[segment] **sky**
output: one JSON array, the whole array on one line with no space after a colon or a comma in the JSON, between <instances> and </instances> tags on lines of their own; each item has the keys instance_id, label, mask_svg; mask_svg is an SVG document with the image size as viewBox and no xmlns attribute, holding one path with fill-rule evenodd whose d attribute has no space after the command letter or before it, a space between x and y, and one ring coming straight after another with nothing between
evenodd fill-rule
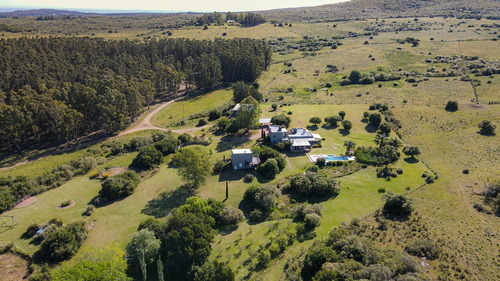
<instances>
[{"instance_id":1,"label":"sky","mask_svg":"<svg viewBox=\"0 0 500 281\"><path fill-rule=\"evenodd\" d=\"M221 11L219 12L232 11L252 11L294 7L315 6L325 4L329 4L346 1L344 0L244 0L215 0L211 1L199 0L0 0L0 7L3 10L13 8L17 9L42 8L68 9L85 10L93 11L98 10L124 10L147 11L183 11L204 12Z\"/></svg>"}]
</instances>

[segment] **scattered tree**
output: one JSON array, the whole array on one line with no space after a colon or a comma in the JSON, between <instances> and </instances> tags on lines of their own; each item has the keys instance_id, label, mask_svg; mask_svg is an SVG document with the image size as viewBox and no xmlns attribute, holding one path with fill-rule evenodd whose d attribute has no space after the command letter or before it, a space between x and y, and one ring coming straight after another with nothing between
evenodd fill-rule
<instances>
[{"instance_id":1,"label":"scattered tree","mask_svg":"<svg viewBox=\"0 0 500 281\"><path fill-rule=\"evenodd\" d=\"M457 111L458 109L458 102L456 101L448 101L445 107L445 110L448 111Z\"/></svg>"},{"instance_id":2,"label":"scattered tree","mask_svg":"<svg viewBox=\"0 0 500 281\"><path fill-rule=\"evenodd\" d=\"M383 208L383 212L388 215L393 216L409 216L413 210L412 200L406 196L401 194L397 195L391 192L386 193L388 194L384 194L383 200L385 201Z\"/></svg>"},{"instance_id":3,"label":"scattered tree","mask_svg":"<svg viewBox=\"0 0 500 281\"><path fill-rule=\"evenodd\" d=\"M495 130L497 126L497 125L488 120L484 120L480 122L479 122L478 126L480 129L480 133L484 135L495 135Z\"/></svg>"},{"instance_id":4,"label":"scattered tree","mask_svg":"<svg viewBox=\"0 0 500 281\"><path fill-rule=\"evenodd\" d=\"M284 126L287 128L289 127L291 123L291 118L288 116L286 116L283 114L279 115L277 115L272 117L271 119L271 123L274 125Z\"/></svg>"},{"instance_id":5,"label":"scattered tree","mask_svg":"<svg viewBox=\"0 0 500 281\"><path fill-rule=\"evenodd\" d=\"M352 122L348 120L343 120L341 123L344 129L344 130L349 131L350 131L350 130L352 127Z\"/></svg>"},{"instance_id":6,"label":"scattered tree","mask_svg":"<svg viewBox=\"0 0 500 281\"><path fill-rule=\"evenodd\" d=\"M346 148L346 156L349 152L349 151L353 150L355 148L356 144L351 140L347 140L345 141L343 146L347 147Z\"/></svg>"},{"instance_id":7,"label":"scattered tree","mask_svg":"<svg viewBox=\"0 0 500 281\"><path fill-rule=\"evenodd\" d=\"M183 148L176 153L172 159L172 163L178 168L178 172L181 177L186 181L190 183L195 187L198 187L204 183L212 171L210 159L207 151L200 147L195 147L191 146Z\"/></svg>"},{"instance_id":8,"label":"scattered tree","mask_svg":"<svg viewBox=\"0 0 500 281\"><path fill-rule=\"evenodd\" d=\"M131 257L133 261L140 264L141 269L144 281L146 281L147 277L146 266L152 264L157 257L160 247L160 240L155 237L155 233L147 229L143 229L139 231L132 234L132 238L126 248L127 252Z\"/></svg>"},{"instance_id":9,"label":"scattered tree","mask_svg":"<svg viewBox=\"0 0 500 281\"><path fill-rule=\"evenodd\" d=\"M310 118L309 122L315 125L316 126L322 122L321 118L319 117L314 117Z\"/></svg>"},{"instance_id":10,"label":"scattered tree","mask_svg":"<svg viewBox=\"0 0 500 281\"><path fill-rule=\"evenodd\" d=\"M405 153L407 155L412 157L413 159L416 156L421 154L420 149L416 146L405 146L403 149L403 153Z\"/></svg>"},{"instance_id":11,"label":"scattered tree","mask_svg":"<svg viewBox=\"0 0 500 281\"><path fill-rule=\"evenodd\" d=\"M359 83L359 82L361 78L361 74L359 70L352 70L348 78L351 84L355 84Z\"/></svg>"},{"instance_id":12,"label":"scattered tree","mask_svg":"<svg viewBox=\"0 0 500 281\"><path fill-rule=\"evenodd\" d=\"M346 113L345 111L341 111L337 114L342 118L340 119L344 120Z\"/></svg>"}]
</instances>

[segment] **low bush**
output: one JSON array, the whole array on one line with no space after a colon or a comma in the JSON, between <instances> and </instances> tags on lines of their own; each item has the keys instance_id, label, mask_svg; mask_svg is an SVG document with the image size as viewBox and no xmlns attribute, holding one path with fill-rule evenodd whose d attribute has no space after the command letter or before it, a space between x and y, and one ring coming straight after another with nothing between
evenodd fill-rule
<instances>
[{"instance_id":1,"label":"low bush","mask_svg":"<svg viewBox=\"0 0 500 281\"><path fill-rule=\"evenodd\" d=\"M136 187L140 181L140 179L137 174L133 171L129 170L122 174L116 175L107 179L101 184L102 188L99 192L100 197L105 197L109 199L115 199L125 197L133 193Z\"/></svg>"},{"instance_id":2,"label":"low bush","mask_svg":"<svg viewBox=\"0 0 500 281\"><path fill-rule=\"evenodd\" d=\"M244 182L249 183L253 181L254 179L254 175L250 174L246 174L244 178Z\"/></svg>"},{"instance_id":3,"label":"low bush","mask_svg":"<svg viewBox=\"0 0 500 281\"><path fill-rule=\"evenodd\" d=\"M133 161L132 164L134 167L146 169L150 169L162 163L163 163L163 156L162 152L158 151L154 146L147 146L139 149L139 153Z\"/></svg>"},{"instance_id":4,"label":"low bush","mask_svg":"<svg viewBox=\"0 0 500 281\"><path fill-rule=\"evenodd\" d=\"M222 225L226 226L231 225L235 225L244 220L245 219L244 215L242 211L238 209L236 209L230 206L225 206L219 217L219 223Z\"/></svg>"},{"instance_id":5,"label":"low bush","mask_svg":"<svg viewBox=\"0 0 500 281\"><path fill-rule=\"evenodd\" d=\"M413 210L412 200L406 196L401 194L399 195L394 194L390 192L385 194L383 198L385 202L383 208L384 214L392 216L409 216Z\"/></svg>"},{"instance_id":6,"label":"low bush","mask_svg":"<svg viewBox=\"0 0 500 281\"><path fill-rule=\"evenodd\" d=\"M59 262L71 258L77 251L87 236L87 229L84 221L72 223L64 227L60 228L49 234L45 240L41 245L40 252L40 256L44 258L44 260L52 262Z\"/></svg>"},{"instance_id":7,"label":"low bush","mask_svg":"<svg viewBox=\"0 0 500 281\"><path fill-rule=\"evenodd\" d=\"M430 240L424 239L416 239L412 241L405 247L405 250L410 254L419 257L424 257L430 260L433 260L438 258L440 253L440 249L439 244L436 243Z\"/></svg>"}]
</instances>

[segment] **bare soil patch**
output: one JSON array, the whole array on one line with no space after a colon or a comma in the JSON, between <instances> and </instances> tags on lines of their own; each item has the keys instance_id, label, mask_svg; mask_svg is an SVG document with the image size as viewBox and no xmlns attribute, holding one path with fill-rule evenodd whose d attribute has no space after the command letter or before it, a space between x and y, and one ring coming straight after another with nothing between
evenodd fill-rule
<instances>
[{"instance_id":1,"label":"bare soil patch","mask_svg":"<svg viewBox=\"0 0 500 281\"><path fill-rule=\"evenodd\" d=\"M35 196L31 196L24 200L20 203L15 206L15 208L21 208L26 207L31 205L37 201L37 198Z\"/></svg>"},{"instance_id":2,"label":"bare soil patch","mask_svg":"<svg viewBox=\"0 0 500 281\"><path fill-rule=\"evenodd\" d=\"M28 274L28 270L29 262L15 254L8 253L6 254L0 255L0 270L1 274L0 279L4 281L17 281L25 279Z\"/></svg>"},{"instance_id":3,"label":"bare soil patch","mask_svg":"<svg viewBox=\"0 0 500 281\"><path fill-rule=\"evenodd\" d=\"M124 173L124 172L129 169L126 167L116 166L111 168L106 171L110 176L114 176L115 175Z\"/></svg>"}]
</instances>

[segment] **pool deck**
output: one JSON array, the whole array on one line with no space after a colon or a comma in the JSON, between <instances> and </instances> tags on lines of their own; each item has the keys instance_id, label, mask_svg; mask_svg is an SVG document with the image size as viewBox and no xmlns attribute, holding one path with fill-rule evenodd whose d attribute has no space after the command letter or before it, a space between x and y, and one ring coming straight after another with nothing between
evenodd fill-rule
<instances>
[{"instance_id":1,"label":"pool deck","mask_svg":"<svg viewBox=\"0 0 500 281\"><path fill-rule=\"evenodd\" d=\"M308 155L309 160L313 163L316 163L318 158L328 158L329 155L334 155L332 154L326 155L322 154L320 155L314 154L312 155ZM347 160L335 160L338 161L355 161L355 156L341 156L343 157L347 157ZM327 161L325 162L329 162L331 161Z\"/></svg>"}]
</instances>

